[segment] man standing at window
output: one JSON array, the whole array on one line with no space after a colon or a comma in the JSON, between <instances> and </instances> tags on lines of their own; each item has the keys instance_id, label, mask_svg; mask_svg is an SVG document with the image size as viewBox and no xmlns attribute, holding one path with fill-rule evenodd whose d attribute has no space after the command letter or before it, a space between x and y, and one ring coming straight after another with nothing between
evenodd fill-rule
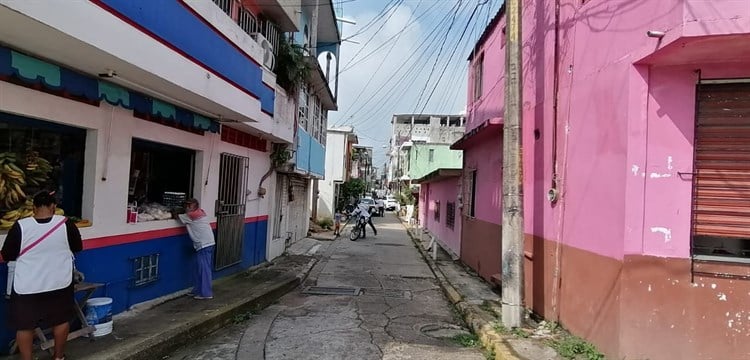
<instances>
[{"instance_id":1,"label":"man standing at window","mask_svg":"<svg viewBox=\"0 0 750 360\"><path fill-rule=\"evenodd\" d=\"M194 285L192 294L196 300L213 299L212 284L212 272L215 243L214 235L210 225L209 219L204 210L199 207L199 202L195 199L189 199L185 204L186 214L179 214L179 219L185 224L190 238L196 251L196 258L194 272Z\"/></svg>"}]
</instances>

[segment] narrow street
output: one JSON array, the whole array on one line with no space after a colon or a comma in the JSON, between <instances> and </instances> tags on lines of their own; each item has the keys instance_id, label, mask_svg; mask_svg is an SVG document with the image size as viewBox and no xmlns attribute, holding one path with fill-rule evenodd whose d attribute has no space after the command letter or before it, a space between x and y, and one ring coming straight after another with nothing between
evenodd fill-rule
<instances>
[{"instance_id":1,"label":"narrow street","mask_svg":"<svg viewBox=\"0 0 750 360\"><path fill-rule=\"evenodd\" d=\"M368 237L351 243L346 237L311 248L322 257L311 273L305 286L361 288L360 295L315 295L303 293L304 287L285 296L276 304L256 314L250 315L248 320L238 319L234 325L226 327L206 338L172 354L169 359L423 359L486 359L478 348L464 348L454 338L467 332L440 289L433 274L413 246L404 229L392 213L383 218L374 218L379 235L374 237L368 227Z\"/></svg>"}]
</instances>

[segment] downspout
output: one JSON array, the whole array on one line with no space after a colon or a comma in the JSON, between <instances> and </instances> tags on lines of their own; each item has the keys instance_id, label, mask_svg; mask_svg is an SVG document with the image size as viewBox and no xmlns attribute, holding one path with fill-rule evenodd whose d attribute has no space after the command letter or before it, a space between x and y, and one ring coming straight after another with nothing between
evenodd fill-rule
<instances>
[{"instance_id":1,"label":"downspout","mask_svg":"<svg viewBox=\"0 0 750 360\"><path fill-rule=\"evenodd\" d=\"M554 48L553 73L553 115L552 138L552 170L551 189L549 193L549 200L554 203L557 199L558 195L558 160L557 156L558 128L559 120L558 122L559 93L560 73L559 75L560 57L559 40L560 34L560 0L555 0Z\"/></svg>"}]
</instances>

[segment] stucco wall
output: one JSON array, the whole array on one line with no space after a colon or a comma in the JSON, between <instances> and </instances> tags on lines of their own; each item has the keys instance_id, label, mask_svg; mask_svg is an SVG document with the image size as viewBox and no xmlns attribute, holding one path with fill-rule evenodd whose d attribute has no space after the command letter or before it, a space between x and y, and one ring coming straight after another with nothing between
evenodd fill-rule
<instances>
[{"instance_id":1,"label":"stucco wall","mask_svg":"<svg viewBox=\"0 0 750 360\"><path fill-rule=\"evenodd\" d=\"M432 235L436 236L441 246L447 247L455 256L460 256L461 246L461 227L462 221L461 210L458 206L457 194L460 188L460 177L451 177L420 185L420 191L426 194L420 194L420 222ZM455 212L454 225L452 229L447 226L447 202L451 202L455 204ZM434 213L436 206L436 202L439 202L440 208L440 220L435 222Z\"/></svg>"}]
</instances>

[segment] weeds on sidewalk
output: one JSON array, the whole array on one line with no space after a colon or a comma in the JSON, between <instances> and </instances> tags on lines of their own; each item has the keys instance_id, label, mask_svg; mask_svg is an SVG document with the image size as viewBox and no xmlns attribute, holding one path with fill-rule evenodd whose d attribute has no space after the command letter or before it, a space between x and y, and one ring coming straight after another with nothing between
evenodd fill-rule
<instances>
[{"instance_id":1,"label":"weeds on sidewalk","mask_svg":"<svg viewBox=\"0 0 750 360\"><path fill-rule=\"evenodd\" d=\"M563 358L568 359L602 360L604 360L604 355L598 351L598 349L592 344L587 342L579 337L568 334L565 334L556 339L551 340L550 344Z\"/></svg>"},{"instance_id":2,"label":"weeds on sidewalk","mask_svg":"<svg viewBox=\"0 0 750 360\"><path fill-rule=\"evenodd\" d=\"M477 347L481 345L477 335L472 333L470 334L459 334L452 338L454 342L464 347Z\"/></svg>"}]
</instances>

